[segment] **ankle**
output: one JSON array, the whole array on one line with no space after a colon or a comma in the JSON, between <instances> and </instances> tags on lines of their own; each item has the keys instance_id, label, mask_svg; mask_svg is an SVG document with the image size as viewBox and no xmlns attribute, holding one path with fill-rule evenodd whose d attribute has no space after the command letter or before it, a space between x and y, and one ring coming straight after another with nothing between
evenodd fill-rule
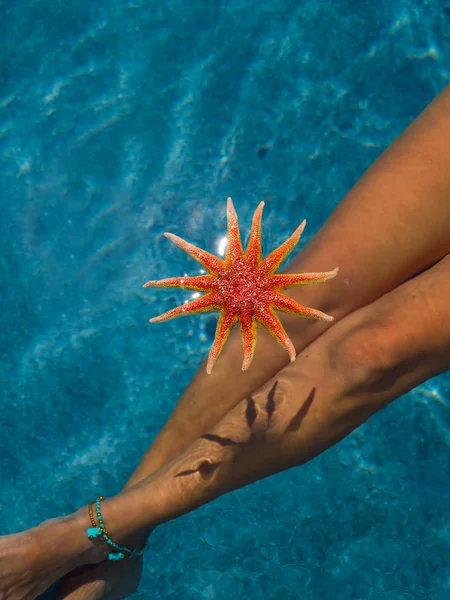
<instances>
[{"instance_id":1,"label":"ankle","mask_svg":"<svg viewBox=\"0 0 450 600\"><path fill-rule=\"evenodd\" d=\"M87 564L96 564L105 561L105 553L91 543L87 536L86 531L89 526L89 518L87 508L83 507L71 515L46 521L33 530L34 536L34 544L36 556L36 563L39 564L39 556L52 557L53 565L62 571L68 572L74 569Z\"/></svg>"}]
</instances>

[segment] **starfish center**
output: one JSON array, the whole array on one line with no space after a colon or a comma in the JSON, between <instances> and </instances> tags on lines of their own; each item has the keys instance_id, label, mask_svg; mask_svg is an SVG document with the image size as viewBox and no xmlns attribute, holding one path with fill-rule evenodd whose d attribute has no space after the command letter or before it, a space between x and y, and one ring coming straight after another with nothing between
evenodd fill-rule
<instances>
[{"instance_id":1,"label":"starfish center","mask_svg":"<svg viewBox=\"0 0 450 600\"><path fill-rule=\"evenodd\" d=\"M267 281L254 267L243 262L233 265L217 280L217 292L222 303L231 311L238 314L244 311L251 310L253 313L255 308L263 302L263 298L267 289Z\"/></svg>"}]
</instances>

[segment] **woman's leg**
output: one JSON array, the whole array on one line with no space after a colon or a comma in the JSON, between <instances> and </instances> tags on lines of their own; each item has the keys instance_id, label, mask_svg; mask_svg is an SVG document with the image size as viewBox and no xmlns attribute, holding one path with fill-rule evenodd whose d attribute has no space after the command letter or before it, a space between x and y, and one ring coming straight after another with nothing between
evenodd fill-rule
<instances>
[{"instance_id":1,"label":"woman's leg","mask_svg":"<svg viewBox=\"0 0 450 600\"><path fill-rule=\"evenodd\" d=\"M369 303L434 263L450 251L450 146L450 87L448 87L376 162L347 195L311 242L289 263L288 272L320 271L340 266L339 276L322 286L309 286L291 290L290 294L300 302L332 314L338 320L354 310ZM170 460L204 432L210 429L244 397L260 387L287 363L287 356L263 329L259 333L256 353L250 371L241 372L241 345L239 331L232 333L211 375L206 375L205 364L200 368L172 415L129 480L128 488L142 480ZM115 569L103 565L82 573L68 585L73 589L80 588L73 598L101 598L105 580L115 589L114 577L119 572L124 573L131 568L128 564ZM299 353L328 328L329 324L286 316L282 320ZM128 573L130 582L135 575Z\"/></svg>"},{"instance_id":2,"label":"woman's leg","mask_svg":"<svg viewBox=\"0 0 450 600\"><path fill-rule=\"evenodd\" d=\"M436 262L450 251L450 85L431 104L422 114L375 163L342 201L316 236L289 264L288 272L324 271L339 266L339 276L321 286L307 286L291 290L290 295L303 304L322 310L340 319L352 311L371 302ZM203 364L180 400L173 413L127 484L132 486L173 457L203 432L210 428L243 397L257 389L288 363L287 354L273 340L268 333L260 328L255 356L249 371L241 372L241 345L239 329L232 333L211 375L207 375ZM330 325L321 321L312 321L284 315L282 321L298 352L324 332Z\"/></svg>"},{"instance_id":3,"label":"woman's leg","mask_svg":"<svg viewBox=\"0 0 450 600\"><path fill-rule=\"evenodd\" d=\"M216 426L196 440L185 450L155 473L125 492L103 503L103 515L110 535L119 543L126 542L137 532L188 512L226 492L290 467L304 463L339 440L391 401L427 379L450 367L450 255L425 272L378 300L346 317L302 352L295 363L290 364L259 390L235 406ZM45 524L32 533L37 560L28 573L45 574L49 582L56 564L60 574L66 564L72 568L90 561L101 560L93 553L85 534L89 518L85 508L65 520ZM22 600L21 586L32 589L23 561L17 574L12 574L8 553L17 554L18 542L25 533L0 539L0 577L0 593L8 594L9 600Z\"/></svg>"},{"instance_id":4,"label":"woman's leg","mask_svg":"<svg viewBox=\"0 0 450 600\"><path fill-rule=\"evenodd\" d=\"M373 303L351 314L314 342L298 356L298 360L281 371L258 391L240 402L213 428L195 441L184 451L158 471L105 506L105 519L120 540L129 532L167 521L210 501L221 494L290 467L304 463L334 444L387 404L429 378L450 368L450 255L425 272Z\"/></svg>"}]
</instances>

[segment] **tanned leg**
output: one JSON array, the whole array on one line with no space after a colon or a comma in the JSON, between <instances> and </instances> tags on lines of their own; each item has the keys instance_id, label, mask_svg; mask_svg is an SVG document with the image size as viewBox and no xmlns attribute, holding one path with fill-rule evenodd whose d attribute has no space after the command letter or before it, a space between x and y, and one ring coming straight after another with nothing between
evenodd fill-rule
<instances>
[{"instance_id":1,"label":"tanned leg","mask_svg":"<svg viewBox=\"0 0 450 600\"><path fill-rule=\"evenodd\" d=\"M371 302L436 262L450 251L450 85L436 99L382 156L373 165L338 206L324 226L306 247L289 263L288 272L309 272L330 270L337 266L340 270L337 277L324 284L292 289L289 294L301 303L324 311L338 320L352 311ZM203 363L181 398L173 413L131 478L128 485L133 485L182 450L194 439L213 425L245 396L258 388L288 363L287 353L277 345L266 331L260 328L255 356L250 369L245 372L241 371L242 356L240 334L238 327L231 335L211 375L207 375ZM298 353L331 326L323 322L306 320L285 315L282 319ZM299 206L299 221L304 217Z\"/></svg>"},{"instance_id":2,"label":"tanned leg","mask_svg":"<svg viewBox=\"0 0 450 600\"><path fill-rule=\"evenodd\" d=\"M289 263L289 272L308 272L330 270L336 266L341 269L338 277L322 285L302 287L292 290L290 295L300 302L333 315L337 322L352 311L373 301L436 262L450 251L450 143L450 87L448 87L376 162L347 195L311 242ZM254 392L287 364L287 355L264 330L260 328L256 353L249 371L241 372L241 344L238 330L232 333L211 375L206 374L205 365L202 365L168 421L144 457L128 483L129 488L170 460L203 433L209 430L244 397ZM69 598L103 598L102 588L107 580L115 590L116 585L112 579L119 571L125 573L131 566L123 565L113 569L104 566L81 573L71 587L80 593ZM282 320L299 353L328 328L329 324L285 316ZM91 581L87 588L83 586L83 581ZM299 206L299 221L304 217ZM94 595L96 583L98 594Z\"/></svg>"},{"instance_id":3,"label":"tanned leg","mask_svg":"<svg viewBox=\"0 0 450 600\"><path fill-rule=\"evenodd\" d=\"M236 405L210 430L204 433L181 453L150 476L121 494L103 502L103 514L110 536L119 543L129 543L136 534L192 510L224 493L293 466L303 464L335 443L393 400L427 379L450 368L450 255L432 267L371 304L344 318L300 354L296 362L281 370L275 377ZM67 530L63 519L45 524L31 533L38 561L37 565L22 565L20 570L11 572L10 554L17 556L17 540L21 534L0 539L0 594L7 594L10 600L31 600L32 596L22 594L21 589L32 590L43 573L51 584L56 551L60 561L55 570L59 575L64 565L82 566L87 558L93 562L100 559L93 553L91 559L85 531L89 524L88 509L84 508L67 519ZM99 598L95 591L87 596L85 587L61 598Z\"/></svg>"},{"instance_id":4,"label":"tanned leg","mask_svg":"<svg viewBox=\"0 0 450 600\"><path fill-rule=\"evenodd\" d=\"M259 390L242 401L227 413L215 427L203 434L185 450L155 473L110 502L105 502L104 515L111 534L125 540L127 533L158 524L190 511L222 494L291 467L305 463L337 442L389 403L426 380L450 368L450 254L427 271L371 304L349 315L300 354L297 361L282 370Z\"/></svg>"}]
</instances>

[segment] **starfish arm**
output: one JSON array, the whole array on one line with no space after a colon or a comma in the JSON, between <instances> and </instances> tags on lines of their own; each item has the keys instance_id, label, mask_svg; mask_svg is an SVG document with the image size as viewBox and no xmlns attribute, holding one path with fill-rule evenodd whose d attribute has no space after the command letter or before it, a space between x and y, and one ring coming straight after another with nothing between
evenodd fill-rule
<instances>
[{"instance_id":1,"label":"starfish arm","mask_svg":"<svg viewBox=\"0 0 450 600\"><path fill-rule=\"evenodd\" d=\"M224 264L222 260L206 251L203 250L188 242L176 235L166 232L165 231L164 235L198 262L214 276L223 271Z\"/></svg>"},{"instance_id":2,"label":"starfish arm","mask_svg":"<svg viewBox=\"0 0 450 600\"><path fill-rule=\"evenodd\" d=\"M189 315L220 310L221 306L217 303L217 299L214 293L212 293L198 298L192 301L177 307L164 313L161 315L150 319L151 323L165 321L180 316Z\"/></svg>"},{"instance_id":3,"label":"starfish arm","mask_svg":"<svg viewBox=\"0 0 450 600\"><path fill-rule=\"evenodd\" d=\"M261 224L264 202L261 202L258 206L254 213L251 228L250 236L245 255L248 264L255 266L260 263L262 254L261 237Z\"/></svg>"},{"instance_id":4,"label":"starfish arm","mask_svg":"<svg viewBox=\"0 0 450 600\"><path fill-rule=\"evenodd\" d=\"M206 369L208 374L211 374L214 365L232 329L237 321L237 316L232 313L226 313L225 311L221 310L216 329L215 338L208 356L207 367Z\"/></svg>"},{"instance_id":5,"label":"starfish arm","mask_svg":"<svg viewBox=\"0 0 450 600\"><path fill-rule=\"evenodd\" d=\"M257 320L262 324L277 341L286 349L289 354L291 362L295 361L296 355L295 348L278 318L271 308L265 308L260 310L256 316Z\"/></svg>"},{"instance_id":6,"label":"starfish arm","mask_svg":"<svg viewBox=\"0 0 450 600\"><path fill-rule=\"evenodd\" d=\"M231 197L229 197L227 201L227 220L228 224L227 229L227 245L225 263L228 265L237 258L243 258L243 250L240 235L238 219Z\"/></svg>"},{"instance_id":7,"label":"starfish arm","mask_svg":"<svg viewBox=\"0 0 450 600\"><path fill-rule=\"evenodd\" d=\"M271 300L271 304L275 310L298 315L305 318L313 318L330 322L335 318L318 310L306 307L298 303L290 297L278 292L274 292Z\"/></svg>"},{"instance_id":8,"label":"starfish arm","mask_svg":"<svg viewBox=\"0 0 450 600\"><path fill-rule=\"evenodd\" d=\"M172 288L177 287L205 292L209 292L213 291L213 285L214 277L210 275L199 275L201 276L185 277L176 277L159 280L154 280L146 282L143 286L143 288L152 287L165 287Z\"/></svg>"},{"instance_id":9,"label":"starfish arm","mask_svg":"<svg viewBox=\"0 0 450 600\"><path fill-rule=\"evenodd\" d=\"M337 275L339 269L335 268L334 270L325 272L294 274L274 274L270 276L270 283L274 290L280 290L300 285L325 282Z\"/></svg>"},{"instance_id":10,"label":"starfish arm","mask_svg":"<svg viewBox=\"0 0 450 600\"><path fill-rule=\"evenodd\" d=\"M243 359L242 370L246 371L249 367L252 361L256 344L257 328L257 323L255 318L252 316L240 317L240 326L242 334L243 350Z\"/></svg>"},{"instance_id":11,"label":"starfish arm","mask_svg":"<svg viewBox=\"0 0 450 600\"><path fill-rule=\"evenodd\" d=\"M261 263L259 270L262 274L269 275L273 274L287 257L299 241L301 235L306 225L306 221L305 219L289 238L282 244L268 255Z\"/></svg>"}]
</instances>

